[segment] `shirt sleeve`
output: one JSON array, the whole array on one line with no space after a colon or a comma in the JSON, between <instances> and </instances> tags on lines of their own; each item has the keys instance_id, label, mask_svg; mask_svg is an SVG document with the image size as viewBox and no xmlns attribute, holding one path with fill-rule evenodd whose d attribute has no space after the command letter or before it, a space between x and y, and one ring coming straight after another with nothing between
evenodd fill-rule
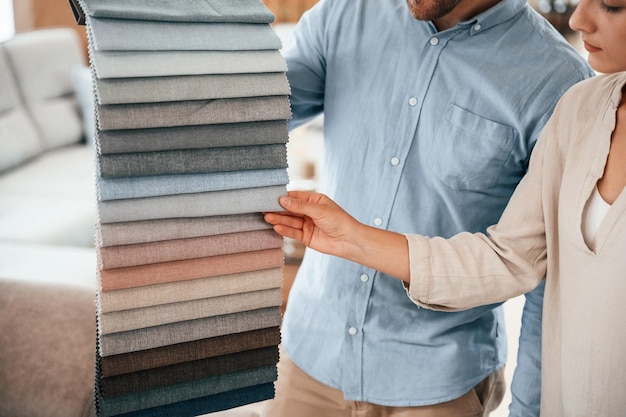
<instances>
[{"instance_id":1,"label":"shirt sleeve","mask_svg":"<svg viewBox=\"0 0 626 417\"><path fill-rule=\"evenodd\" d=\"M487 229L487 234L462 232L449 239L438 237L430 238L418 235L406 234L409 246L410 274L409 296L418 305L435 310L456 311L504 301L532 290L544 279L547 265L546 229L544 219L544 198L556 198L542 184L545 175L543 161L548 138L544 133L538 141L531 158L529 170L517 188L498 223Z\"/></svg>"},{"instance_id":2,"label":"shirt sleeve","mask_svg":"<svg viewBox=\"0 0 626 417\"><path fill-rule=\"evenodd\" d=\"M541 371L542 361L541 357L542 323L543 298L545 287L545 280L536 288L525 295L525 302L522 314L522 322L518 346L517 363L511 383L511 402L509 406L509 417L539 417L541 400Z\"/></svg>"},{"instance_id":3,"label":"shirt sleeve","mask_svg":"<svg viewBox=\"0 0 626 417\"><path fill-rule=\"evenodd\" d=\"M329 18L329 1L322 1L314 6L303 15L295 27L291 41L285 46L283 53L287 66L287 76L291 87L290 100L292 111L292 118L289 122L290 129L297 127L312 119L323 111L326 70L325 32Z\"/></svg>"}]
</instances>

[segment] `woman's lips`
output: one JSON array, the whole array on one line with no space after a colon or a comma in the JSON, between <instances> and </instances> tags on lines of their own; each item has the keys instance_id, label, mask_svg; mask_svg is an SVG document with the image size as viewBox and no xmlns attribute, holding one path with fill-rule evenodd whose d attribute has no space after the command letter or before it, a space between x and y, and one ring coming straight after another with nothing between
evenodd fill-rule
<instances>
[{"instance_id":1,"label":"woman's lips","mask_svg":"<svg viewBox=\"0 0 626 417\"><path fill-rule=\"evenodd\" d=\"M601 51L601 49L590 44L585 41L583 41L584 48L590 53Z\"/></svg>"}]
</instances>

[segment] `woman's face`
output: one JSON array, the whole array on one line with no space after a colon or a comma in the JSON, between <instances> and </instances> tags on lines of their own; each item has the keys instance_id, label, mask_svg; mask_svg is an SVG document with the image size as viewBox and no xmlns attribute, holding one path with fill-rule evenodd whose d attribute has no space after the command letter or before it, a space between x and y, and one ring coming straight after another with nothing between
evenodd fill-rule
<instances>
[{"instance_id":1,"label":"woman's face","mask_svg":"<svg viewBox=\"0 0 626 417\"><path fill-rule=\"evenodd\" d=\"M590 66L595 70L601 73L609 73L626 71L626 0L580 0L580 1L569 22L572 29L581 33L585 49L589 52L588 59Z\"/></svg>"}]
</instances>

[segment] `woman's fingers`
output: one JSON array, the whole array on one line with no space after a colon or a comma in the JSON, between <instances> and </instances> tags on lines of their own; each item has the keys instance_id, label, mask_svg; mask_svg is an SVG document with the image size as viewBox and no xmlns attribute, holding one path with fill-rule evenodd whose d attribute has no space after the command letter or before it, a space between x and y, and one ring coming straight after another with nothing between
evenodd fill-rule
<instances>
[{"instance_id":1,"label":"woman's fingers","mask_svg":"<svg viewBox=\"0 0 626 417\"><path fill-rule=\"evenodd\" d=\"M287 214L275 213L266 213L264 216L265 221L273 225L281 225L292 228L302 229L304 222L302 217Z\"/></svg>"},{"instance_id":2,"label":"woman's fingers","mask_svg":"<svg viewBox=\"0 0 626 417\"><path fill-rule=\"evenodd\" d=\"M302 242L303 236L304 221L302 217L298 217L286 214L274 213L266 213L264 216L265 221L273 225L273 228L275 232L284 237L295 239Z\"/></svg>"}]
</instances>

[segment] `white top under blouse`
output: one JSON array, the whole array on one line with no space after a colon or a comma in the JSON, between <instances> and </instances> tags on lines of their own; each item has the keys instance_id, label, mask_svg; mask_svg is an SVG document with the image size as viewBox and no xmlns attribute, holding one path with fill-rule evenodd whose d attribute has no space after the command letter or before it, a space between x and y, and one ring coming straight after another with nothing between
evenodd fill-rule
<instances>
[{"instance_id":1,"label":"white top under blouse","mask_svg":"<svg viewBox=\"0 0 626 417\"><path fill-rule=\"evenodd\" d=\"M588 247L593 247L594 240L599 227L611 206L611 205L606 202L600 194L596 185L588 201L583 214L582 232L584 240Z\"/></svg>"}]
</instances>

